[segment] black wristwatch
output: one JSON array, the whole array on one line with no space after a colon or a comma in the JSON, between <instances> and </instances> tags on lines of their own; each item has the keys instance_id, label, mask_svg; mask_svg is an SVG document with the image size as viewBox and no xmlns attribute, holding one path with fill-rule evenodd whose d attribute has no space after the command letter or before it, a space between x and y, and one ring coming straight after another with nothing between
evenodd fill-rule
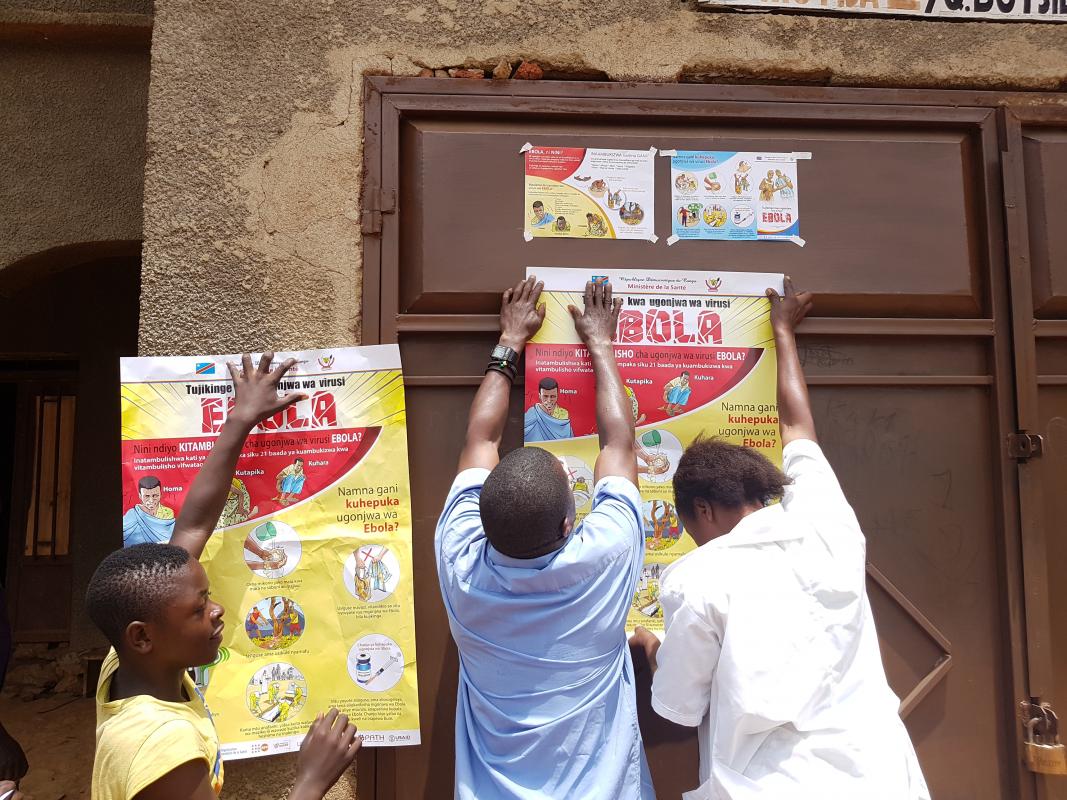
<instances>
[{"instance_id":1,"label":"black wristwatch","mask_svg":"<svg viewBox=\"0 0 1067 800\"><path fill-rule=\"evenodd\" d=\"M486 371L493 370L500 372L513 381L517 374L518 354L511 348L505 345L497 344L492 351Z\"/></svg>"}]
</instances>

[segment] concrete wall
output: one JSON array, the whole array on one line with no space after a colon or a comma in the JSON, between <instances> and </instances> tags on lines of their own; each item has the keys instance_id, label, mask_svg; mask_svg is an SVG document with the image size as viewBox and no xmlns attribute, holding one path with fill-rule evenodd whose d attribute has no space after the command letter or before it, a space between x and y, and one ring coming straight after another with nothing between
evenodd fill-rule
<instances>
[{"instance_id":1,"label":"concrete wall","mask_svg":"<svg viewBox=\"0 0 1067 800\"><path fill-rule=\"evenodd\" d=\"M140 343L142 353L228 352L245 347L327 346L358 341L361 262L359 220L362 121L361 84L364 74L415 75L423 69L469 64L491 69L502 60L532 59L555 71L603 75L612 80L673 81L680 79L784 81L822 84L1057 89L1067 80L1067 40L1063 25L959 23L893 19L711 13L677 0L621 0L607 5L564 0L416 0L374 3L321 0L296 4L280 0L222 0L209 4L188 0L157 0L149 112L149 156L146 174L144 275Z\"/></svg>"},{"instance_id":2,"label":"concrete wall","mask_svg":"<svg viewBox=\"0 0 1067 800\"><path fill-rule=\"evenodd\" d=\"M0 2L0 213L0 269L58 248L90 242L137 242L141 238L143 174L149 68L149 27L135 15L40 13L36 7L74 4L37 2L27 9L20 3ZM123 29L120 37L105 36L107 27Z\"/></svg>"}]
</instances>

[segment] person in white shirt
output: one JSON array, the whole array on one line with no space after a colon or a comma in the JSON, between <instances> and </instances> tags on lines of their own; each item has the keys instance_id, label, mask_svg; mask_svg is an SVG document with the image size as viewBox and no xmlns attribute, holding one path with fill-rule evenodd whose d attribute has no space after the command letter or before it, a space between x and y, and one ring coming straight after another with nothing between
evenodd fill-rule
<instances>
[{"instance_id":1,"label":"person in white shirt","mask_svg":"<svg viewBox=\"0 0 1067 800\"><path fill-rule=\"evenodd\" d=\"M865 585L865 541L856 517L819 446L793 331L811 308L811 293L797 294L787 277L784 297L768 289L778 362L778 401L785 473L756 451L712 439L697 440L681 457L674 481L676 507L684 525L699 546L663 572L660 596L665 618L664 641L640 627L630 642L644 648L653 671L652 706L665 719L698 729L701 784L683 800L809 800L928 800L929 793L907 732L898 714L899 701L887 683Z\"/></svg>"}]
</instances>

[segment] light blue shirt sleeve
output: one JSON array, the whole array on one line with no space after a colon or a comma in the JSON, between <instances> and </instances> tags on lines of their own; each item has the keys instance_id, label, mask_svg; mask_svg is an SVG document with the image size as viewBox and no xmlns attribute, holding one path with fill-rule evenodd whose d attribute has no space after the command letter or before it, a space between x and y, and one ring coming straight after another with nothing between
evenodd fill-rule
<instances>
[{"instance_id":1,"label":"light blue shirt sleeve","mask_svg":"<svg viewBox=\"0 0 1067 800\"><path fill-rule=\"evenodd\" d=\"M471 468L458 473L448 494L435 534L435 546L439 571L443 577L446 572L450 572L457 559L462 557L485 539L480 516L480 492L490 471L482 468Z\"/></svg>"},{"instance_id":2,"label":"light blue shirt sleeve","mask_svg":"<svg viewBox=\"0 0 1067 800\"><path fill-rule=\"evenodd\" d=\"M623 546L631 551L632 560L640 563L643 545L643 527L642 500L636 486L625 478L609 476L599 480L594 489L591 512L582 521L578 534L580 538L600 549L615 550Z\"/></svg>"}]
</instances>

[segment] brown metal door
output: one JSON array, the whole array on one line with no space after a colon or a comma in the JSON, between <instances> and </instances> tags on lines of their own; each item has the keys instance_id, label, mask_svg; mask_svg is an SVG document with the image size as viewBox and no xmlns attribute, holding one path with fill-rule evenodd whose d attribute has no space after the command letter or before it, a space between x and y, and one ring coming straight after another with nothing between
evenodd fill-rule
<instances>
[{"instance_id":1,"label":"brown metal door","mask_svg":"<svg viewBox=\"0 0 1067 800\"><path fill-rule=\"evenodd\" d=\"M15 443L12 464L12 486L8 536L8 595L10 621L16 641L41 642L68 641L70 636L71 584L70 537L72 528L71 507L76 399L74 378L51 377L46 379L30 378L17 381ZM16 380L16 373L0 370L0 380Z\"/></svg>"},{"instance_id":2,"label":"brown metal door","mask_svg":"<svg viewBox=\"0 0 1067 800\"><path fill-rule=\"evenodd\" d=\"M1024 605L1027 628L1027 694L1035 701L1048 701L1059 714L1067 714L1067 492L1063 491L1067 474L1067 225L1067 195L1058 184L1067 176L1067 110L1019 105L1006 111L1004 168L1015 322L1015 347L1019 430L1043 437L1043 451L1018 464L1022 527L1021 568L1026 587ZM1038 776L1040 797L1067 799L1067 778Z\"/></svg>"},{"instance_id":3,"label":"brown metal door","mask_svg":"<svg viewBox=\"0 0 1067 800\"><path fill-rule=\"evenodd\" d=\"M1032 784L1019 765L1013 699L1026 691L1016 472L1003 446L1016 421L997 117L992 100L941 93L746 87L464 83L418 79L373 79L368 83L364 243L364 342L400 341L407 378L423 746L367 756L359 779L381 799L451 797L456 660L437 586L432 550L434 524L455 469L468 409L496 331L494 313L501 289L521 276L526 266L708 268L784 272L819 294L818 317L805 324L801 344L821 436L869 537L870 590L887 670L935 798L1004 799L1032 796ZM813 159L799 164L806 247L773 243L683 243L667 248L671 211L661 195L655 224L661 244L522 239L521 146L526 143L605 147L811 151ZM695 736L650 714L644 703L642 728L659 797L672 798L697 785ZM506 446L519 446L521 388L516 388ZM657 189L666 191L668 162L657 159Z\"/></svg>"}]
</instances>

